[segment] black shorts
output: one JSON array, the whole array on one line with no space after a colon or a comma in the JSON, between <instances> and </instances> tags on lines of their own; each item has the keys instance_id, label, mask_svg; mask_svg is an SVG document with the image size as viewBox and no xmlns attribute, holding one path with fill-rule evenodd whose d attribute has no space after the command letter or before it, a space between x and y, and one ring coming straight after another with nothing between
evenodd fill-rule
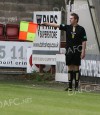
<instances>
[{"instance_id":1,"label":"black shorts","mask_svg":"<svg viewBox=\"0 0 100 115\"><path fill-rule=\"evenodd\" d=\"M81 57L80 56L82 55L78 54L72 53L74 54L69 54L65 55L66 57L66 65L77 65L77 66L81 65Z\"/></svg>"}]
</instances>

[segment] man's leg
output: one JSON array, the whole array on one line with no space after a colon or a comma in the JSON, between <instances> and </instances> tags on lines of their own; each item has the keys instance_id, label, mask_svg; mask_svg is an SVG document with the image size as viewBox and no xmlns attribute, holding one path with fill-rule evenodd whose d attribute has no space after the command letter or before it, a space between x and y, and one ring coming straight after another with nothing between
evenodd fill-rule
<instances>
[{"instance_id":1,"label":"man's leg","mask_svg":"<svg viewBox=\"0 0 100 115\"><path fill-rule=\"evenodd\" d=\"M69 85L67 89L66 88L66 92L67 90L72 91L72 87L73 79L73 65L69 65L71 66L68 66L68 84L69 82L68 86Z\"/></svg>"},{"instance_id":2,"label":"man's leg","mask_svg":"<svg viewBox=\"0 0 100 115\"><path fill-rule=\"evenodd\" d=\"M74 66L74 69L73 76L75 79L75 90L78 90L79 84L80 75L79 66Z\"/></svg>"}]
</instances>

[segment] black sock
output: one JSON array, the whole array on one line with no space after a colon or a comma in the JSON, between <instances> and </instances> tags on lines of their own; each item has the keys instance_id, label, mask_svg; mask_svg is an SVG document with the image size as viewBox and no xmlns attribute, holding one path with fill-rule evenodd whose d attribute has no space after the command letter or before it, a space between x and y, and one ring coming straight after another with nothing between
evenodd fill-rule
<instances>
[{"instance_id":1,"label":"black sock","mask_svg":"<svg viewBox=\"0 0 100 115\"><path fill-rule=\"evenodd\" d=\"M80 73L79 69L78 71L74 71L75 84L75 89L78 89L79 85Z\"/></svg>"},{"instance_id":2,"label":"black sock","mask_svg":"<svg viewBox=\"0 0 100 115\"><path fill-rule=\"evenodd\" d=\"M68 71L68 78L69 84L69 88L72 89L73 76L73 71Z\"/></svg>"}]
</instances>

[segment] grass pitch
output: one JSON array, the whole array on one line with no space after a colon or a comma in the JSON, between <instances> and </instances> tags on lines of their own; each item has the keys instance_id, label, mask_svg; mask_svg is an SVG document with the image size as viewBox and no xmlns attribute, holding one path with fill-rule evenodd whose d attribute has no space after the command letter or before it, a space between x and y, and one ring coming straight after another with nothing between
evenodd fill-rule
<instances>
[{"instance_id":1,"label":"grass pitch","mask_svg":"<svg viewBox=\"0 0 100 115\"><path fill-rule=\"evenodd\" d=\"M63 91L63 90L49 88L38 86L39 87L31 85L19 84L4 83L0 83L0 115L100 115L100 94L96 93L77 92L71 92L71 93Z\"/></svg>"}]
</instances>

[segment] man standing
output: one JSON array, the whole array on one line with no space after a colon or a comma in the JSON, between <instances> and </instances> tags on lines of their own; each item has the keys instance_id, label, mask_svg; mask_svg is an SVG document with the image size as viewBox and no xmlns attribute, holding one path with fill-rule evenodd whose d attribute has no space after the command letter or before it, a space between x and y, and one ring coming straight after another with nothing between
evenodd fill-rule
<instances>
[{"instance_id":1,"label":"man standing","mask_svg":"<svg viewBox=\"0 0 100 115\"><path fill-rule=\"evenodd\" d=\"M54 27L56 28L60 28L58 29L66 31L66 55L65 53L66 59L66 64L68 67L68 75L69 87L65 89L67 90L65 91L69 90L67 91L72 91L72 89L73 77L75 80L75 90L78 90L78 88L80 76L79 66L81 65L81 58L82 60L85 56L86 43L87 39L85 30L82 26L78 25L79 17L76 13L72 13L70 16L70 25L62 24L61 25L45 22L44 21L43 25L48 26Z\"/></svg>"}]
</instances>

